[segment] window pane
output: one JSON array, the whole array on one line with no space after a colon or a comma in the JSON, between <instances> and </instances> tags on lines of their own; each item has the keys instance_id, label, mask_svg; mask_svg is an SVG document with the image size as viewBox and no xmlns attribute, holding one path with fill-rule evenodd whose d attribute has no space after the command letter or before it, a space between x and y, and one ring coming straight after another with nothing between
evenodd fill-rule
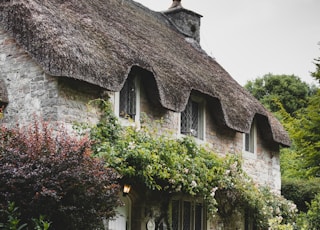
<instances>
[{"instance_id":1,"label":"window pane","mask_svg":"<svg viewBox=\"0 0 320 230\"><path fill-rule=\"evenodd\" d=\"M249 151L250 147L249 149L250 143L249 144L250 141L250 134L247 134L246 132L245 137L245 151Z\"/></svg>"},{"instance_id":2,"label":"window pane","mask_svg":"<svg viewBox=\"0 0 320 230\"><path fill-rule=\"evenodd\" d=\"M135 79L129 78L124 85L121 91L120 92L120 114L118 114L122 117L129 117L133 119L134 119L136 112L136 96L134 80Z\"/></svg>"},{"instance_id":3,"label":"window pane","mask_svg":"<svg viewBox=\"0 0 320 230\"><path fill-rule=\"evenodd\" d=\"M191 135L195 136L196 137L198 136L198 132L199 116L199 104L195 102L192 101L192 120Z\"/></svg>"},{"instance_id":4,"label":"window pane","mask_svg":"<svg viewBox=\"0 0 320 230\"><path fill-rule=\"evenodd\" d=\"M203 211L202 206L202 204L198 204L200 203L196 204L195 211L195 230L202 230L202 224L203 216L202 216L203 214L202 209Z\"/></svg>"},{"instance_id":5,"label":"window pane","mask_svg":"<svg viewBox=\"0 0 320 230\"><path fill-rule=\"evenodd\" d=\"M172 230L179 230L179 216L180 202L175 200L173 201L172 202Z\"/></svg>"},{"instance_id":6,"label":"window pane","mask_svg":"<svg viewBox=\"0 0 320 230\"><path fill-rule=\"evenodd\" d=\"M250 132L250 140L249 143L250 141L249 151L253 153L254 153L254 125L252 125Z\"/></svg>"},{"instance_id":7,"label":"window pane","mask_svg":"<svg viewBox=\"0 0 320 230\"><path fill-rule=\"evenodd\" d=\"M192 115L192 107L189 101L185 109L181 114L181 133L184 134L190 134L191 127Z\"/></svg>"},{"instance_id":8,"label":"window pane","mask_svg":"<svg viewBox=\"0 0 320 230\"><path fill-rule=\"evenodd\" d=\"M186 202L184 202L183 213L183 230L191 230L191 202L184 201Z\"/></svg>"},{"instance_id":9,"label":"window pane","mask_svg":"<svg viewBox=\"0 0 320 230\"><path fill-rule=\"evenodd\" d=\"M182 134L191 135L195 137L198 137L199 127L199 103L189 100L187 105L185 109L181 114L181 132Z\"/></svg>"},{"instance_id":10,"label":"window pane","mask_svg":"<svg viewBox=\"0 0 320 230\"><path fill-rule=\"evenodd\" d=\"M255 143L254 129L254 125L253 124L250 130L250 133L249 134L245 134L245 151L251 152L254 153Z\"/></svg>"}]
</instances>

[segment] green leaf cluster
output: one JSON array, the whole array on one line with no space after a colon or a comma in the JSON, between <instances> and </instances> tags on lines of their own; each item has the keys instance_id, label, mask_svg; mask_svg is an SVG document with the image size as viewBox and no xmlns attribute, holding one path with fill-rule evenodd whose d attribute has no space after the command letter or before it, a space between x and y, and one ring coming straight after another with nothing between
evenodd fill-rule
<instances>
[{"instance_id":1,"label":"green leaf cluster","mask_svg":"<svg viewBox=\"0 0 320 230\"><path fill-rule=\"evenodd\" d=\"M297 116L293 117L282 109L278 112L281 114L283 124L288 131L293 143L293 144L290 150L283 151L284 153L282 164L284 167L284 175L306 178L315 177L320 177L320 105L320 90L318 90L316 94L309 99L308 107L295 112Z\"/></svg>"},{"instance_id":2,"label":"green leaf cluster","mask_svg":"<svg viewBox=\"0 0 320 230\"><path fill-rule=\"evenodd\" d=\"M314 78L319 81L320 84L320 58L318 58L313 61L315 61L314 64L316 65L316 69L315 72L313 72L311 73Z\"/></svg>"},{"instance_id":3,"label":"green leaf cluster","mask_svg":"<svg viewBox=\"0 0 320 230\"><path fill-rule=\"evenodd\" d=\"M16 207L15 202L8 202L7 207L4 209L0 209L0 225L0 229L7 230L17 230L30 229L32 228L28 228L28 224L26 223L21 223L20 215L21 217L21 215L18 209L18 207ZM36 230L47 230L50 228L51 222L47 221L45 217L42 214L38 219L34 218L32 219L33 223L33 229ZM3 220L4 223L1 222Z\"/></svg>"},{"instance_id":4,"label":"green leaf cluster","mask_svg":"<svg viewBox=\"0 0 320 230\"><path fill-rule=\"evenodd\" d=\"M253 81L248 81L244 87L256 98L266 107L272 112L276 112L280 109L274 101L279 101L283 106L286 112L292 115L298 110L307 106L309 96L315 94L315 87L310 86L306 83L301 81L299 77L292 75L279 75L267 74L262 77L258 77Z\"/></svg>"},{"instance_id":5,"label":"green leaf cluster","mask_svg":"<svg viewBox=\"0 0 320 230\"><path fill-rule=\"evenodd\" d=\"M193 138L188 136L178 139L168 134L162 136L152 125L144 124L138 129L134 126L121 127L111 111L110 104L105 101L99 100L95 102L104 108L102 108L103 113L99 123L91 129L90 133L93 144L94 154L104 159L108 167L116 169L123 178L130 179L131 184L134 180L138 184L142 184L151 190L160 191L170 194L177 193L183 193L192 196L200 196L204 198L207 204L209 211L213 214L217 213L221 216L227 217L231 215L235 209L249 209L255 216L256 226L263 227L268 227L268 219L281 215L283 210L287 218L294 216L295 208L281 196L277 196L270 192L266 196L268 189L262 189L249 178L241 168L241 157L236 155L229 155L225 157L220 157L205 146L198 145Z\"/></svg>"}]
</instances>

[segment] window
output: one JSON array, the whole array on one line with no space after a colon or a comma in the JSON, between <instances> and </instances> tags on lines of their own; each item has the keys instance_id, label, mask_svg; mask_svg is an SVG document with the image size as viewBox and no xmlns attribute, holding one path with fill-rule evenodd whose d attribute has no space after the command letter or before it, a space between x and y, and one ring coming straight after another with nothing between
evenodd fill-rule
<instances>
[{"instance_id":1,"label":"window","mask_svg":"<svg viewBox=\"0 0 320 230\"><path fill-rule=\"evenodd\" d=\"M136 112L136 84L133 78L128 78L120 92L119 101L120 101L119 110L119 116L125 118L130 118L134 120L135 120Z\"/></svg>"},{"instance_id":2,"label":"window","mask_svg":"<svg viewBox=\"0 0 320 230\"><path fill-rule=\"evenodd\" d=\"M171 205L172 209L172 230L203 230L204 228L204 208L202 203L194 201L182 200L173 200Z\"/></svg>"},{"instance_id":3,"label":"window","mask_svg":"<svg viewBox=\"0 0 320 230\"><path fill-rule=\"evenodd\" d=\"M204 139L204 107L202 102L201 104L201 101L190 98L185 109L181 114L180 132L186 135L190 135L200 139Z\"/></svg>"},{"instance_id":4,"label":"window","mask_svg":"<svg viewBox=\"0 0 320 230\"><path fill-rule=\"evenodd\" d=\"M245 133L244 136L244 150L248 152L255 153L256 143L256 126L254 121L251 126L250 133Z\"/></svg>"},{"instance_id":5,"label":"window","mask_svg":"<svg viewBox=\"0 0 320 230\"><path fill-rule=\"evenodd\" d=\"M4 115L4 110L5 106L3 105L1 105L1 100L0 103L0 119L2 119Z\"/></svg>"}]
</instances>

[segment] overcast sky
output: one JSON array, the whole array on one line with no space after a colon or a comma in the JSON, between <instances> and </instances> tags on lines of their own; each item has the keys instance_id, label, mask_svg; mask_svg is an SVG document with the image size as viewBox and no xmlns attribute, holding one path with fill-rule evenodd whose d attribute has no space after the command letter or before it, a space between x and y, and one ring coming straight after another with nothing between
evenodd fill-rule
<instances>
[{"instance_id":1,"label":"overcast sky","mask_svg":"<svg viewBox=\"0 0 320 230\"><path fill-rule=\"evenodd\" d=\"M310 75L310 71L315 71L315 66L312 59L320 57L320 47L318 44L320 41L320 0L182 0L183 7L196 12L202 15L201 24L201 44L208 54L216 59L231 75L235 79L243 86L247 81L264 75L268 73L277 74L293 74L300 77L304 81L308 83L314 83ZM164 11L171 5L172 0L135 0L155 11Z\"/></svg>"}]
</instances>

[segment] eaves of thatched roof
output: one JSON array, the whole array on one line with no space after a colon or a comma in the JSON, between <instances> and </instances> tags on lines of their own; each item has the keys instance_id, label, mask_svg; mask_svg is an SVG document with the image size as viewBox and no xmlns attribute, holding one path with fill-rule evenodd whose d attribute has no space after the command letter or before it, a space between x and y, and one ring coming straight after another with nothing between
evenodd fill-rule
<instances>
[{"instance_id":1,"label":"eaves of thatched roof","mask_svg":"<svg viewBox=\"0 0 320 230\"><path fill-rule=\"evenodd\" d=\"M65 76L85 81L102 87L112 91L119 91L122 87L132 66L138 66L152 72L157 85L162 106L172 111L183 111L192 90L200 92L210 97L219 99L224 116L225 124L232 129L242 132L249 132L252 120L256 114L266 117L269 123L274 141L284 145L289 145L290 141L286 132L277 120L254 98L241 87L216 61L201 50L197 49L180 34L172 26L163 13L154 12L131 0L16 0L12 1L0 1L0 22L3 27L12 34L19 44L25 48L36 62L40 64L47 73L54 76Z\"/></svg>"}]
</instances>

